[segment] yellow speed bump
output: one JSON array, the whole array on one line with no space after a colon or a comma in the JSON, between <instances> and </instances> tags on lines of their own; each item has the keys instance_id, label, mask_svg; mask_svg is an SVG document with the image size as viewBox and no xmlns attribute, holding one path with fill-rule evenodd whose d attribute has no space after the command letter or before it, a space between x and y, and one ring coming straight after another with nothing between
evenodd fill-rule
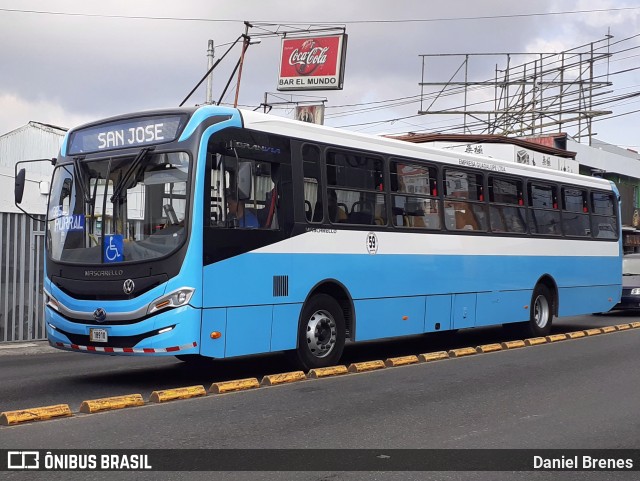
<instances>
[{"instance_id":1,"label":"yellow speed bump","mask_svg":"<svg viewBox=\"0 0 640 481\"><path fill-rule=\"evenodd\" d=\"M565 334L553 334L555 335L546 336L546 340L549 342L555 342L565 340L567 339L567 335Z\"/></svg>"},{"instance_id":2,"label":"yellow speed bump","mask_svg":"<svg viewBox=\"0 0 640 481\"><path fill-rule=\"evenodd\" d=\"M589 336L597 335L602 334L603 331L599 328L596 328L592 329L584 330L588 337Z\"/></svg>"},{"instance_id":3,"label":"yellow speed bump","mask_svg":"<svg viewBox=\"0 0 640 481\"><path fill-rule=\"evenodd\" d=\"M629 324L620 324L615 326L619 331L623 330L627 330L631 328L631 325Z\"/></svg>"},{"instance_id":4,"label":"yellow speed bump","mask_svg":"<svg viewBox=\"0 0 640 481\"><path fill-rule=\"evenodd\" d=\"M466 347L468 348L463 348L453 349L448 351L449 356L453 358L462 357L477 354L477 352L475 348L471 347Z\"/></svg>"},{"instance_id":5,"label":"yellow speed bump","mask_svg":"<svg viewBox=\"0 0 640 481\"><path fill-rule=\"evenodd\" d=\"M640 322L634 322L630 323L630 326L633 328L640 328Z\"/></svg>"},{"instance_id":6,"label":"yellow speed bump","mask_svg":"<svg viewBox=\"0 0 640 481\"><path fill-rule=\"evenodd\" d=\"M510 341L502 342L501 345L503 349L514 349L519 348L526 347L526 343L522 340L512 340L514 341Z\"/></svg>"},{"instance_id":7,"label":"yellow speed bump","mask_svg":"<svg viewBox=\"0 0 640 481\"><path fill-rule=\"evenodd\" d=\"M503 349L502 345L499 343L495 343L491 344L483 345L477 347L476 350L479 353L486 353L499 351Z\"/></svg>"},{"instance_id":8,"label":"yellow speed bump","mask_svg":"<svg viewBox=\"0 0 640 481\"><path fill-rule=\"evenodd\" d=\"M302 371L296 371L290 372L263 376L261 383L261 386L270 386L301 381L306 379L306 374Z\"/></svg>"},{"instance_id":9,"label":"yellow speed bump","mask_svg":"<svg viewBox=\"0 0 640 481\"><path fill-rule=\"evenodd\" d=\"M414 355L408 355L410 356L395 357L386 359L385 364L388 367L394 367L412 364L418 363L419 361L418 357Z\"/></svg>"},{"instance_id":10,"label":"yellow speed bump","mask_svg":"<svg viewBox=\"0 0 640 481\"><path fill-rule=\"evenodd\" d=\"M334 366L312 369L307 373L307 378L312 379L322 378L324 377L348 374L348 370L346 366L342 365Z\"/></svg>"},{"instance_id":11,"label":"yellow speed bump","mask_svg":"<svg viewBox=\"0 0 640 481\"><path fill-rule=\"evenodd\" d=\"M547 343L547 339L544 337L538 337L534 338L529 338L524 340L525 345L528 346L540 345L541 344Z\"/></svg>"},{"instance_id":12,"label":"yellow speed bump","mask_svg":"<svg viewBox=\"0 0 640 481\"><path fill-rule=\"evenodd\" d=\"M448 352L444 351L438 351L436 352L420 354L418 359L422 362L431 362L441 360L449 359L449 355Z\"/></svg>"},{"instance_id":13,"label":"yellow speed bump","mask_svg":"<svg viewBox=\"0 0 640 481\"><path fill-rule=\"evenodd\" d=\"M357 373L386 368L385 363L381 360L377 360L373 361L363 362L349 364L348 371L353 373Z\"/></svg>"},{"instance_id":14,"label":"yellow speed bump","mask_svg":"<svg viewBox=\"0 0 640 481\"><path fill-rule=\"evenodd\" d=\"M615 326L604 326L606 327L602 327L601 329L603 333L609 333L617 331L617 327Z\"/></svg>"},{"instance_id":15,"label":"yellow speed bump","mask_svg":"<svg viewBox=\"0 0 640 481\"><path fill-rule=\"evenodd\" d=\"M585 337L586 335L585 331L573 331L575 332L570 332L566 334L568 338L573 339Z\"/></svg>"},{"instance_id":16,"label":"yellow speed bump","mask_svg":"<svg viewBox=\"0 0 640 481\"><path fill-rule=\"evenodd\" d=\"M0 413L0 425L5 425L5 426L17 424L34 421L40 421L60 417L67 417L72 416L71 410L67 404L62 404L58 405L55 405L43 407L39 407L22 410L8 411Z\"/></svg>"},{"instance_id":17,"label":"yellow speed bump","mask_svg":"<svg viewBox=\"0 0 640 481\"><path fill-rule=\"evenodd\" d=\"M236 380L213 383L210 387L209 392L216 394L219 394L237 391L247 390L249 389L258 388L260 385L257 378L247 378L245 379Z\"/></svg>"},{"instance_id":18,"label":"yellow speed bump","mask_svg":"<svg viewBox=\"0 0 640 481\"><path fill-rule=\"evenodd\" d=\"M131 395L127 395L83 401L80 407L80 412L90 414L107 410L113 410L139 406L143 406L144 402L142 396L139 394L133 394Z\"/></svg>"},{"instance_id":19,"label":"yellow speed bump","mask_svg":"<svg viewBox=\"0 0 640 481\"><path fill-rule=\"evenodd\" d=\"M194 386L156 391L152 391L149 402L159 403L181 399L187 399L206 395L206 391L203 385Z\"/></svg>"}]
</instances>

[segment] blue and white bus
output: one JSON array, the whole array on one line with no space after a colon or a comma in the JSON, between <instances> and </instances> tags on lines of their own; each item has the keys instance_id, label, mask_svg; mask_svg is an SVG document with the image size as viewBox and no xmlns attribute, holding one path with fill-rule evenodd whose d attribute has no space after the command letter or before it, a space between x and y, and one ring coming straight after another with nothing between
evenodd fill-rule
<instances>
[{"instance_id":1,"label":"blue and white bus","mask_svg":"<svg viewBox=\"0 0 640 481\"><path fill-rule=\"evenodd\" d=\"M124 355L175 355L180 359L223 358L289 350L304 369L337 364L346 343L510 323L533 337L549 333L553 317L607 311L620 300L622 255L619 198L615 185L604 180L325 127L216 105L192 108L151 111L106 119L71 130L64 140L51 182L46 233L46 329L51 346L67 350Z\"/></svg>"}]
</instances>

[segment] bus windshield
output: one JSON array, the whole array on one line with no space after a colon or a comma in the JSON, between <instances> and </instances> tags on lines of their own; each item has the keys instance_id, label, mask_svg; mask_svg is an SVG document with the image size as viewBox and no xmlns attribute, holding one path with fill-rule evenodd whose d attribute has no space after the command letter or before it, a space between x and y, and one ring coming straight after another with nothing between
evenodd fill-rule
<instances>
[{"instance_id":1,"label":"bus windshield","mask_svg":"<svg viewBox=\"0 0 640 481\"><path fill-rule=\"evenodd\" d=\"M72 263L93 264L105 264L146 260L165 256L177 249L186 239L185 215L188 210L188 197L190 182L190 159L186 152L177 152L156 154L144 149L134 156L85 161L76 159L73 163L60 164L54 171L49 203L47 237L48 251L52 260Z\"/></svg>"}]
</instances>

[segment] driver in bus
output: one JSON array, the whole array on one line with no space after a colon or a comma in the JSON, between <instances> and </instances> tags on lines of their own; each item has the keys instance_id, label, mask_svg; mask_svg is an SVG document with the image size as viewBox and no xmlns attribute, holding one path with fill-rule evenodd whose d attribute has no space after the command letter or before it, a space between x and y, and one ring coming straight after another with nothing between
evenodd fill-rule
<instances>
[{"instance_id":1,"label":"driver in bus","mask_svg":"<svg viewBox=\"0 0 640 481\"><path fill-rule=\"evenodd\" d=\"M259 222L255 214L249 209L245 209L245 204L244 200L238 200L236 192L231 189L227 194L228 219L238 219L238 227L251 228L259 228Z\"/></svg>"}]
</instances>

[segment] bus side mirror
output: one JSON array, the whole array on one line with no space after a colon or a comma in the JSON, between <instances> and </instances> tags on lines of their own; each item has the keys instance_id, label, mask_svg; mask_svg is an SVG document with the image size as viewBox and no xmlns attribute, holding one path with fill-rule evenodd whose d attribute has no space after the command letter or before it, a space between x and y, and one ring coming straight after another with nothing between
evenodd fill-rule
<instances>
[{"instance_id":1,"label":"bus side mirror","mask_svg":"<svg viewBox=\"0 0 640 481\"><path fill-rule=\"evenodd\" d=\"M14 187L15 203L19 205L22 201L24 192L26 172L24 168L20 169L15 177L15 185Z\"/></svg>"},{"instance_id":2,"label":"bus side mirror","mask_svg":"<svg viewBox=\"0 0 640 481\"><path fill-rule=\"evenodd\" d=\"M238 173L237 187L238 197L239 200L245 200L251 198L252 178L252 162L239 162Z\"/></svg>"}]
</instances>

